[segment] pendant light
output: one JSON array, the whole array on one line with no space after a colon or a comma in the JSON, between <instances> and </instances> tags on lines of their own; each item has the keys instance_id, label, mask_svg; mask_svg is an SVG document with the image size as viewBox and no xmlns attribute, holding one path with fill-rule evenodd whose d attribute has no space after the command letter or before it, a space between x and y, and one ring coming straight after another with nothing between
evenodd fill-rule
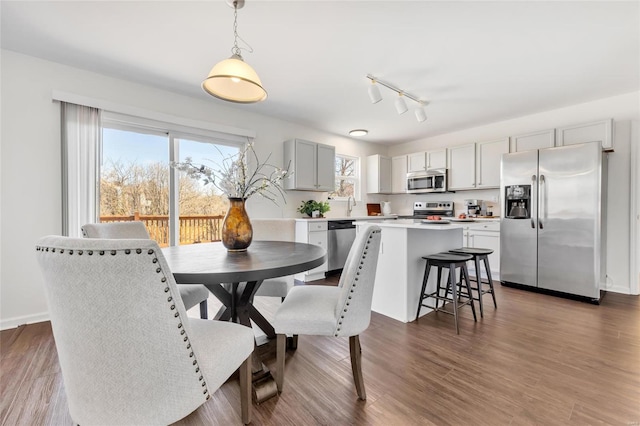
<instances>
[{"instance_id":1,"label":"pendant light","mask_svg":"<svg viewBox=\"0 0 640 426\"><path fill-rule=\"evenodd\" d=\"M220 99L232 102L241 103L254 103L262 101L267 98L267 93L263 87L260 79L254 69L243 60L238 44L237 21L237 10L244 6L244 0L227 0L227 4L234 8L234 45L232 49L232 56L218 63L213 67L208 76L202 83L202 88L209 94Z\"/></svg>"}]
</instances>

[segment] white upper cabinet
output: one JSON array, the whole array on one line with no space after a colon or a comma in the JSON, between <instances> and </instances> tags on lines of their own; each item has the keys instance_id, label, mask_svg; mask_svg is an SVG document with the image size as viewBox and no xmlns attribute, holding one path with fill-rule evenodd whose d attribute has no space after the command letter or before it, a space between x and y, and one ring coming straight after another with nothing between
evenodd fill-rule
<instances>
[{"instance_id":1,"label":"white upper cabinet","mask_svg":"<svg viewBox=\"0 0 640 426\"><path fill-rule=\"evenodd\" d=\"M408 159L406 155L398 156L392 158L391 171L392 193L406 193L407 187L407 163Z\"/></svg>"},{"instance_id":2,"label":"white upper cabinet","mask_svg":"<svg viewBox=\"0 0 640 426\"><path fill-rule=\"evenodd\" d=\"M392 161L390 157L378 155L372 155L367 157L367 193L380 193L387 194L392 192Z\"/></svg>"},{"instance_id":3,"label":"white upper cabinet","mask_svg":"<svg viewBox=\"0 0 640 426\"><path fill-rule=\"evenodd\" d=\"M329 145L317 144L317 190L322 191L333 191L335 188L335 147Z\"/></svg>"},{"instance_id":4,"label":"white upper cabinet","mask_svg":"<svg viewBox=\"0 0 640 426\"><path fill-rule=\"evenodd\" d=\"M452 147L448 149L448 189L453 191L457 190L472 189L476 188L476 156L475 151L476 147L475 143Z\"/></svg>"},{"instance_id":5,"label":"white upper cabinet","mask_svg":"<svg viewBox=\"0 0 640 426\"><path fill-rule=\"evenodd\" d=\"M333 191L335 183L335 147L316 143L300 139L292 139L284 142L284 159L283 164L285 168L289 164L289 170L293 172L284 182L284 189L291 190L326 191Z\"/></svg>"},{"instance_id":6,"label":"white upper cabinet","mask_svg":"<svg viewBox=\"0 0 640 426\"><path fill-rule=\"evenodd\" d=\"M444 147L443 149L434 150L426 152L427 162L427 169L443 169L447 167L447 151Z\"/></svg>"},{"instance_id":7,"label":"white upper cabinet","mask_svg":"<svg viewBox=\"0 0 640 426\"><path fill-rule=\"evenodd\" d=\"M556 144L559 146L570 145L589 142L601 141L603 150L613 150L613 118L604 120L576 125L561 127L556 129Z\"/></svg>"},{"instance_id":8,"label":"white upper cabinet","mask_svg":"<svg viewBox=\"0 0 640 426\"><path fill-rule=\"evenodd\" d=\"M500 168L502 155L509 152L509 139L505 138L499 140L476 143L476 188L499 188L500 184Z\"/></svg>"},{"instance_id":9,"label":"white upper cabinet","mask_svg":"<svg viewBox=\"0 0 640 426\"><path fill-rule=\"evenodd\" d=\"M420 153L414 153L407 156L407 169L408 173L415 172L425 171L427 167L426 158L426 152L418 152Z\"/></svg>"},{"instance_id":10,"label":"white upper cabinet","mask_svg":"<svg viewBox=\"0 0 640 426\"><path fill-rule=\"evenodd\" d=\"M447 167L447 150L443 147L442 149L432 150L424 152L413 153L408 155L408 172L418 172L433 169L443 169Z\"/></svg>"},{"instance_id":11,"label":"white upper cabinet","mask_svg":"<svg viewBox=\"0 0 640 426\"><path fill-rule=\"evenodd\" d=\"M548 129L550 130L539 131L520 135L512 136L510 143L510 152L519 152L544 148L553 147L555 143L555 133L554 129Z\"/></svg>"}]
</instances>

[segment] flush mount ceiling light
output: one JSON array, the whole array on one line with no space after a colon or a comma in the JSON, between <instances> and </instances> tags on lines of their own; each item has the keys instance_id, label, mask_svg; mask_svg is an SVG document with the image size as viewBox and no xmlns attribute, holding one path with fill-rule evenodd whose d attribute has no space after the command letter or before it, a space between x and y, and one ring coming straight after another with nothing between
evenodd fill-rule
<instances>
[{"instance_id":1,"label":"flush mount ceiling light","mask_svg":"<svg viewBox=\"0 0 640 426\"><path fill-rule=\"evenodd\" d=\"M377 83L395 92L399 95L395 102L395 107L399 115L405 113L408 109L405 99L405 97L419 104L418 108L415 111L415 115L418 122L424 122L427 118L424 109L428 102L424 101L389 83L383 81L369 74L366 77L371 80L372 84L369 88L369 95L372 103L377 103L382 99Z\"/></svg>"},{"instance_id":2,"label":"flush mount ceiling light","mask_svg":"<svg viewBox=\"0 0 640 426\"><path fill-rule=\"evenodd\" d=\"M262 101L267 98L267 93L263 87L260 79L253 68L244 62L238 45L237 20L237 10L243 8L245 0L227 0L227 4L234 9L234 45L232 49L232 56L218 63L213 67L208 76L202 83L202 88L209 94L220 99L232 102L241 103L254 103Z\"/></svg>"},{"instance_id":3,"label":"flush mount ceiling light","mask_svg":"<svg viewBox=\"0 0 640 426\"><path fill-rule=\"evenodd\" d=\"M368 130L364 129L353 129L355 130L351 130L349 133L350 136L354 136L358 137L360 136L364 136L368 134Z\"/></svg>"}]
</instances>

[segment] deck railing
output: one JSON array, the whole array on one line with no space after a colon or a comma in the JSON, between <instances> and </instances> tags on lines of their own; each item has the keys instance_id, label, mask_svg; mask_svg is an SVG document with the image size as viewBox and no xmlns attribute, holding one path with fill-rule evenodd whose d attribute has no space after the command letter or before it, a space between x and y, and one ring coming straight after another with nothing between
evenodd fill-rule
<instances>
[{"instance_id":1,"label":"deck railing","mask_svg":"<svg viewBox=\"0 0 640 426\"><path fill-rule=\"evenodd\" d=\"M224 215L191 215L189 216L180 216L179 221L179 244L189 244L205 242L220 241L221 237L222 220L224 219ZM169 220L167 215L140 215L137 211L133 215L125 216L100 216L100 223L114 222L141 221L145 224L151 238L158 242L160 246L169 246Z\"/></svg>"}]
</instances>

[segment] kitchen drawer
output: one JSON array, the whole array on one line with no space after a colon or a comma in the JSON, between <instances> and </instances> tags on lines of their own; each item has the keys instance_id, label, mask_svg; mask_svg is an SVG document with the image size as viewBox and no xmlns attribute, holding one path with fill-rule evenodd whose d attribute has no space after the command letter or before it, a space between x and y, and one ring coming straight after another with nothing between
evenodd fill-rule
<instances>
[{"instance_id":1,"label":"kitchen drawer","mask_svg":"<svg viewBox=\"0 0 640 426\"><path fill-rule=\"evenodd\" d=\"M324 220L322 221L310 221L308 224L308 232L327 231L328 229L328 222Z\"/></svg>"},{"instance_id":2,"label":"kitchen drawer","mask_svg":"<svg viewBox=\"0 0 640 426\"><path fill-rule=\"evenodd\" d=\"M500 222L496 221L496 222L477 223L473 223L468 225L467 229L472 230L490 231L499 232L500 230Z\"/></svg>"},{"instance_id":3,"label":"kitchen drawer","mask_svg":"<svg viewBox=\"0 0 640 426\"><path fill-rule=\"evenodd\" d=\"M310 232L308 238L308 243L314 245L320 246L326 250L327 248L327 233L325 232Z\"/></svg>"}]
</instances>

